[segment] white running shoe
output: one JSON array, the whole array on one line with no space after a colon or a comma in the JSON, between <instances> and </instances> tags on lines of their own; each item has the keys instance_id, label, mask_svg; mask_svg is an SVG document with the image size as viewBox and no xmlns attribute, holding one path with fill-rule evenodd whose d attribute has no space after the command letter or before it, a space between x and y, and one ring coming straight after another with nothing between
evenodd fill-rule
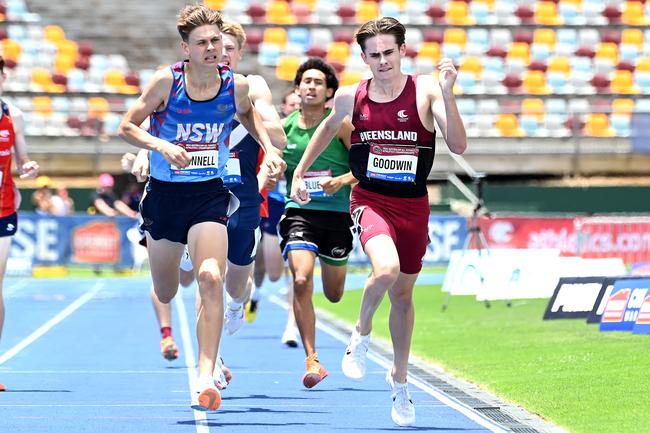
<instances>
[{"instance_id":1,"label":"white running shoe","mask_svg":"<svg viewBox=\"0 0 650 433\"><path fill-rule=\"evenodd\" d=\"M242 304L237 303L230 301L225 310L225 319L224 326L230 336L235 333L241 328L244 323L244 309Z\"/></svg>"},{"instance_id":2,"label":"white running shoe","mask_svg":"<svg viewBox=\"0 0 650 433\"><path fill-rule=\"evenodd\" d=\"M281 340L283 344L289 347L294 348L298 347L298 329L294 326L290 326L285 329Z\"/></svg>"},{"instance_id":3,"label":"white running shoe","mask_svg":"<svg viewBox=\"0 0 650 433\"><path fill-rule=\"evenodd\" d=\"M370 334L362 337L355 328L353 331L349 344L343 357L341 367L344 375L353 380L358 381L362 380L364 378L366 371L366 356L370 340Z\"/></svg>"},{"instance_id":4,"label":"white running shoe","mask_svg":"<svg viewBox=\"0 0 650 433\"><path fill-rule=\"evenodd\" d=\"M186 245L185 247L182 258L181 259L180 265L180 269L184 271L189 272L193 270L193 266L189 252L188 248Z\"/></svg>"},{"instance_id":5,"label":"white running shoe","mask_svg":"<svg viewBox=\"0 0 650 433\"><path fill-rule=\"evenodd\" d=\"M392 392L392 400L393 400L391 412L391 416L394 423L400 426L412 426L415 422L415 409L408 390L408 384L406 383L402 384L394 382L391 372L389 369L386 376L386 381L390 387Z\"/></svg>"}]
</instances>

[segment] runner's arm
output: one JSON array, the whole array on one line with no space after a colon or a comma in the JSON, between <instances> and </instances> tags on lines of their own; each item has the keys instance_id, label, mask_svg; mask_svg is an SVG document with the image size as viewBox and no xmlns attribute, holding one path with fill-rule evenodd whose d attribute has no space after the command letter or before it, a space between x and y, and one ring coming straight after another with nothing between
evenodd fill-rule
<instances>
[{"instance_id":1,"label":"runner's arm","mask_svg":"<svg viewBox=\"0 0 650 433\"><path fill-rule=\"evenodd\" d=\"M431 110L450 151L457 154L461 154L467 149L467 140L464 125L460 116L453 91L453 87L457 74L456 70L451 59L445 58L440 61L438 65L439 75L439 85L432 84L431 87L433 94Z\"/></svg>"},{"instance_id":2,"label":"runner's arm","mask_svg":"<svg viewBox=\"0 0 650 433\"><path fill-rule=\"evenodd\" d=\"M257 75L248 76L249 90L249 94L254 106L261 118L272 143L275 148L283 150L287 143L286 135L282 127L281 120L272 102L272 95L267 83L263 78Z\"/></svg>"},{"instance_id":3,"label":"runner's arm","mask_svg":"<svg viewBox=\"0 0 650 433\"><path fill-rule=\"evenodd\" d=\"M27 146L24 133L24 119L22 111L17 107L8 104L10 113L14 126L15 135L14 150L14 156L20 178L35 178L38 174L39 166L37 162L30 159L27 153Z\"/></svg>"},{"instance_id":4,"label":"runner's arm","mask_svg":"<svg viewBox=\"0 0 650 433\"><path fill-rule=\"evenodd\" d=\"M166 104L166 99L171 89L173 78L170 69L165 68L157 71L140 96L125 115L120 124L118 131L118 135L130 144L141 148L160 152L167 161L176 166L182 168L186 167L191 159L188 153L181 147L153 136L139 126L152 114L164 108Z\"/></svg>"}]
</instances>

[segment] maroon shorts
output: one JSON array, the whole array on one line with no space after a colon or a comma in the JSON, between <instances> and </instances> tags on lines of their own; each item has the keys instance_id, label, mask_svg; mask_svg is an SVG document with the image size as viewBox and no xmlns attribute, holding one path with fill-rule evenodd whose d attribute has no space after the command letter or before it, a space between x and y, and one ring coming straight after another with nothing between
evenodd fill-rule
<instances>
[{"instance_id":1,"label":"maroon shorts","mask_svg":"<svg viewBox=\"0 0 650 433\"><path fill-rule=\"evenodd\" d=\"M368 191L356 185L352 190L350 208L355 225L355 230L359 235L361 243L364 248L367 241L377 235L384 234L391 237L396 247L400 263L400 272L407 274L415 274L420 271L428 242L429 203L428 196L413 198L405 198L393 197Z\"/></svg>"}]
</instances>

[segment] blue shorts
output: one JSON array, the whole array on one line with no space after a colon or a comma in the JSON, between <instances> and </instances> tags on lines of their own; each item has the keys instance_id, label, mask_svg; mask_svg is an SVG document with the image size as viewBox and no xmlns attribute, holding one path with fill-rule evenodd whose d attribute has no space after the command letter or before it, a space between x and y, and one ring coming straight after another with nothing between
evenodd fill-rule
<instances>
[{"instance_id":1,"label":"blue shorts","mask_svg":"<svg viewBox=\"0 0 650 433\"><path fill-rule=\"evenodd\" d=\"M204 222L215 222L226 225L228 218L228 208L230 201L230 192L224 187L221 179L217 179L200 182L164 182L151 177L145 189L145 193L140 204L140 210L143 221L141 228L149 233L154 240L165 239L187 245L187 235L190 228L194 225Z\"/></svg>"},{"instance_id":2,"label":"blue shorts","mask_svg":"<svg viewBox=\"0 0 650 433\"><path fill-rule=\"evenodd\" d=\"M269 196L268 200L269 216L268 218L263 218L260 224L263 233L268 234L274 236L278 236L278 224L284 212L285 208L284 202L273 199Z\"/></svg>"},{"instance_id":3,"label":"blue shorts","mask_svg":"<svg viewBox=\"0 0 650 433\"><path fill-rule=\"evenodd\" d=\"M229 221L227 226L228 236L228 260L232 263L239 266L246 266L250 264L254 261L261 234L259 229L260 217L260 205L254 206L240 207L232 216Z\"/></svg>"},{"instance_id":4,"label":"blue shorts","mask_svg":"<svg viewBox=\"0 0 650 433\"><path fill-rule=\"evenodd\" d=\"M14 212L13 214L0 218L0 237L4 237L13 236L17 231L18 221L17 217L17 213Z\"/></svg>"}]
</instances>

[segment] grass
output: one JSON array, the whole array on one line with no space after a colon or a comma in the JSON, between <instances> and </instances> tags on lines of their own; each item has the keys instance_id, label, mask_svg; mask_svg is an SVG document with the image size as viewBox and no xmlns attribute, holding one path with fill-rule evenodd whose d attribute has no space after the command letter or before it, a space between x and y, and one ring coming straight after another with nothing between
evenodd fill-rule
<instances>
[{"instance_id":1,"label":"grass","mask_svg":"<svg viewBox=\"0 0 650 433\"><path fill-rule=\"evenodd\" d=\"M582 320L543 321L542 317L547 304L547 300L515 301L511 309L501 302L495 303L488 309L472 297L453 297L446 312L440 311L444 296L439 286L418 286L415 290L416 319L412 350L416 354L439 365L452 374L477 384L488 391L575 433L638 433L650 431L650 412L648 408L650 388L650 340L649 336L618 332L600 333L597 325L588 325ZM321 295L314 296L316 305L351 323L356 323L362 291L348 291L339 304L331 304ZM372 335L389 339L388 322L389 303L386 296L374 319Z\"/></svg>"}]
</instances>

